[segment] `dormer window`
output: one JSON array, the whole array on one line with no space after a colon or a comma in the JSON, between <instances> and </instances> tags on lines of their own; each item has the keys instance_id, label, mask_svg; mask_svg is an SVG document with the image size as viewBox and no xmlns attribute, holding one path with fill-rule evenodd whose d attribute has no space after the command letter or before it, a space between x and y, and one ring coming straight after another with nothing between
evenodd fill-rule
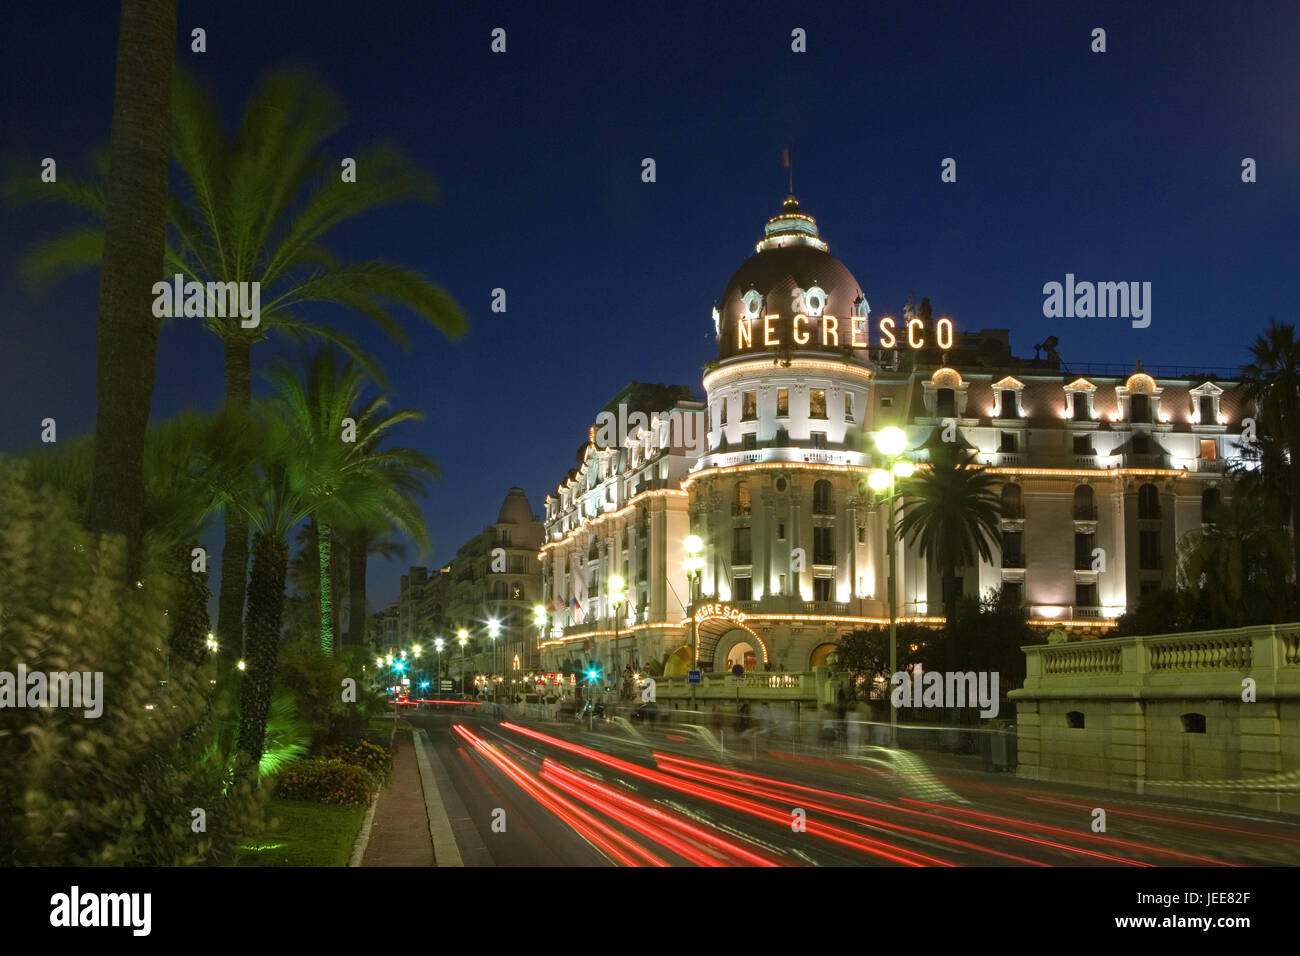
<instances>
[{"instance_id":1,"label":"dormer window","mask_svg":"<svg viewBox=\"0 0 1300 956\"><path fill-rule=\"evenodd\" d=\"M1089 422L1095 419L1093 400L1095 386L1084 378L1079 378L1065 386L1067 407L1066 411L1069 418L1077 422Z\"/></svg>"},{"instance_id":2,"label":"dormer window","mask_svg":"<svg viewBox=\"0 0 1300 956\"><path fill-rule=\"evenodd\" d=\"M924 386L924 404L934 417L945 418L956 418L961 416L965 410L967 398L967 385L955 369L945 367L937 370Z\"/></svg>"},{"instance_id":3,"label":"dormer window","mask_svg":"<svg viewBox=\"0 0 1300 956\"><path fill-rule=\"evenodd\" d=\"M1007 376L992 385L997 398L995 413L995 417L1002 419L1018 419L1022 417L1021 400L1024 384L1012 376Z\"/></svg>"},{"instance_id":4,"label":"dormer window","mask_svg":"<svg viewBox=\"0 0 1300 956\"><path fill-rule=\"evenodd\" d=\"M1202 426L1216 426L1221 424L1221 397L1223 393L1223 389L1211 382L1206 382L1201 385L1190 390L1190 396L1192 404L1192 424Z\"/></svg>"}]
</instances>

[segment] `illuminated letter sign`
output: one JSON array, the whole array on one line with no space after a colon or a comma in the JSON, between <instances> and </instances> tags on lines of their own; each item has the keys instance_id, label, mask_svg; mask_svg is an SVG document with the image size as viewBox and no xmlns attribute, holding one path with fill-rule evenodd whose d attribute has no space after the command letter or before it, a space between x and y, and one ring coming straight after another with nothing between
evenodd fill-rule
<instances>
[{"instance_id":1,"label":"illuminated letter sign","mask_svg":"<svg viewBox=\"0 0 1300 956\"><path fill-rule=\"evenodd\" d=\"M793 337L794 341L797 345L806 345L811 337L807 331L801 330L800 325L807 323L807 316L803 314L799 314L794 317Z\"/></svg>"},{"instance_id":2,"label":"illuminated letter sign","mask_svg":"<svg viewBox=\"0 0 1300 956\"><path fill-rule=\"evenodd\" d=\"M922 318L912 317L906 321L906 347L915 350L935 347L945 352L954 348L955 328L951 319L939 317L929 329ZM870 348L865 317L848 317L851 326L846 331L850 341L842 346L840 338L840 319L828 313L820 317L821 348ZM807 347L812 340L811 317L801 310L790 318L790 341L797 347ZM778 323L785 321L779 314L762 315L762 348L782 348L783 331ZM897 320L890 316L882 316L878 323L880 337L875 347L888 350L900 348ZM755 348L754 325L759 316L741 315L737 321L736 350L749 350Z\"/></svg>"},{"instance_id":3,"label":"illuminated letter sign","mask_svg":"<svg viewBox=\"0 0 1300 956\"><path fill-rule=\"evenodd\" d=\"M914 336L914 330L918 328L924 330L924 324L922 320L918 318L913 318L908 321L908 345L913 349L918 349L923 347L925 343L924 339L916 340Z\"/></svg>"},{"instance_id":4,"label":"illuminated letter sign","mask_svg":"<svg viewBox=\"0 0 1300 956\"><path fill-rule=\"evenodd\" d=\"M696 611L695 620L697 625L707 620L718 619L728 620L742 625L746 618L745 614L730 606L719 603L711 603L702 606Z\"/></svg>"}]
</instances>

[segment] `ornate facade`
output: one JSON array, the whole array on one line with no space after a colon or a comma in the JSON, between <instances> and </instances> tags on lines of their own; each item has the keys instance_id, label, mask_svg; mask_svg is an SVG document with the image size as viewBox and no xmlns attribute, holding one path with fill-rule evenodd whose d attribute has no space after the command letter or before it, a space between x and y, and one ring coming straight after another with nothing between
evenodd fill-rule
<instances>
[{"instance_id":1,"label":"ornate facade","mask_svg":"<svg viewBox=\"0 0 1300 956\"><path fill-rule=\"evenodd\" d=\"M712 310L719 355L704 374L705 401L665 402L606 442L594 427L576 468L546 501L542 577L550 614L541 640L544 669L579 660L664 667L672 674L689 668L804 671L821 663L841 633L888 619L887 510L865 479L884 464L872 437L890 425L906 432L907 457L923 468L937 442L956 442L1000 479L1001 521L994 561L958 570L962 593L974 596L1003 587L1028 607L1032 622L1104 631L1147 590L1174 585L1178 541L1203 524L1226 494L1227 463L1238 454L1244 415L1231 375L1134 367L1068 369L1062 365L1052 336L1030 360L1013 356L1005 329L958 334L951 323L909 303L901 319L872 317L866 295L845 265L830 255L815 222L791 196ZM941 576L914 548L900 544L896 602L899 618L941 623ZM691 533L703 540L703 566L693 587L683 566ZM628 596L615 614L608 583L615 574L625 579ZM689 646L693 625L698 635L694 660Z\"/></svg>"}]
</instances>

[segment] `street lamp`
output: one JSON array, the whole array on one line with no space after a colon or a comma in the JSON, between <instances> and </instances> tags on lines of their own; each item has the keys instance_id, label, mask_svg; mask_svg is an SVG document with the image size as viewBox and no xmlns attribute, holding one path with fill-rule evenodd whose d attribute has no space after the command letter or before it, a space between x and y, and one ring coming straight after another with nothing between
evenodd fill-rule
<instances>
[{"instance_id":1,"label":"street lamp","mask_svg":"<svg viewBox=\"0 0 1300 956\"><path fill-rule=\"evenodd\" d=\"M500 632L500 624L498 620L494 619L490 619L487 624L489 634L492 641L492 667L493 677L495 677L497 670L497 665L496 642ZM496 685L494 684L494 690Z\"/></svg>"},{"instance_id":2,"label":"street lamp","mask_svg":"<svg viewBox=\"0 0 1300 956\"><path fill-rule=\"evenodd\" d=\"M534 623L539 632L538 641L538 653L537 662L540 669L541 664L540 645L544 636L547 622L547 611L544 605L538 604L533 607L533 617Z\"/></svg>"},{"instance_id":3,"label":"street lamp","mask_svg":"<svg viewBox=\"0 0 1300 956\"><path fill-rule=\"evenodd\" d=\"M697 631L694 618L697 595L698 580L704 566L704 560L701 555L704 546L701 538L695 534L691 534L684 540L684 546L687 556L683 566L688 576L689 586L689 599L688 616L690 620L690 659L687 670L693 669L697 658ZM695 684L689 682L689 673L688 682L690 690L691 709L694 709Z\"/></svg>"},{"instance_id":4,"label":"street lamp","mask_svg":"<svg viewBox=\"0 0 1300 956\"><path fill-rule=\"evenodd\" d=\"M619 627L619 609L625 597L626 585L622 576L615 574L608 579L608 593L614 621L614 635L612 639L610 659L611 667L616 671L616 657L618 653Z\"/></svg>"},{"instance_id":5,"label":"street lamp","mask_svg":"<svg viewBox=\"0 0 1300 956\"><path fill-rule=\"evenodd\" d=\"M462 627L457 633L457 639L462 651L462 697L465 693L465 649L468 642L468 631Z\"/></svg>"},{"instance_id":6,"label":"street lamp","mask_svg":"<svg viewBox=\"0 0 1300 956\"><path fill-rule=\"evenodd\" d=\"M443 638L437 638L434 643L437 655L438 692L441 693L441 655L445 642Z\"/></svg>"},{"instance_id":7,"label":"street lamp","mask_svg":"<svg viewBox=\"0 0 1300 956\"><path fill-rule=\"evenodd\" d=\"M878 433L875 439L876 448L886 460L887 469L875 469L868 475L868 484L876 493L887 492L888 512L887 551L889 567L888 584L889 619L890 677L897 672L897 591L896 583L897 565L895 523L896 479L910 477L914 471L912 463L901 458L907 443L905 434L900 428L890 426ZM890 704L890 746L896 748L898 744L897 729L897 710Z\"/></svg>"}]
</instances>

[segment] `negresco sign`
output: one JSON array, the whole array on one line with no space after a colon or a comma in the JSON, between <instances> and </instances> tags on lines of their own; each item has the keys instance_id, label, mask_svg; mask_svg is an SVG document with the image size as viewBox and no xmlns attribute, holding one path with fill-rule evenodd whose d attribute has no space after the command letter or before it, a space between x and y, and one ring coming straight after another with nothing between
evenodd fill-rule
<instances>
[{"instance_id":1,"label":"negresco sign","mask_svg":"<svg viewBox=\"0 0 1300 956\"><path fill-rule=\"evenodd\" d=\"M850 347L857 349L869 347L865 317L846 318L841 329L841 320L829 314L813 317L800 313L789 319L790 335L795 346L808 346L815 335L810 327L814 318L820 327L820 347ZM777 323L784 321L778 314L761 317L742 316L736 324L737 335L736 348L741 350L759 347L778 348L784 344ZM900 342L912 349L926 348L928 332L924 320L914 316L899 327L892 316L884 316L878 322L879 336L877 347L887 349L902 347ZM951 349L954 341L954 328L951 319L941 318L934 323L933 340L941 350Z\"/></svg>"},{"instance_id":2,"label":"negresco sign","mask_svg":"<svg viewBox=\"0 0 1300 956\"><path fill-rule=\"evenodd\" d=\"M705 620L718 619L729 620L737 624L742 624L747 617L744 613L730 606L719 603L711 603L700 606L695 613L695 620L697 624Z\"/></svg>"}]
</instances>

